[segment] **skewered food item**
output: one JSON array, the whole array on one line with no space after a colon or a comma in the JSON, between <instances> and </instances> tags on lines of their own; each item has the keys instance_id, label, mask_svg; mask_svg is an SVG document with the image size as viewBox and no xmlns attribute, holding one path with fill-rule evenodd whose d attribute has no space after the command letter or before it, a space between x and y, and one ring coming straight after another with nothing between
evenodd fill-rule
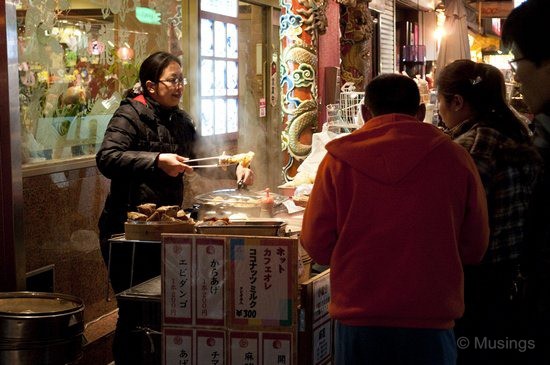
<instances>
[{"instance_id":1,"label":"skewered food item","mask_svg":"<svg viewBox=\"0 0 550 365\"><path fill-rule=\"evenodd\" d=\"M248 168L254 156L254 152L250 151L246 153L242 153L234 155L225 155L225 152L220 156L219 163L221 165L233 164L238 163L236 164L241 164L243 167Z\"/></svg>"}]
</instances>

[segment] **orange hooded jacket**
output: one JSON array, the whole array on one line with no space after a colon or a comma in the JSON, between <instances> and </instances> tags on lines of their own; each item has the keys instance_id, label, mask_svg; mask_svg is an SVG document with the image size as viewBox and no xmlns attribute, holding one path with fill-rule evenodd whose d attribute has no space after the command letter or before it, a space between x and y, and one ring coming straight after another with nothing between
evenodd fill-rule
<instances>
[{"instance_id":1,"label":"orange hooded jacket","mask_svg":"<svg viewBox=\"0 0 550 365\"><path fill-rule=\"evenodd\" d=\"M462 265L478 263L486 251L489 235L486 198L476 167L468 152L432 125L422 123L410 116L401 114L389 114L370 119L360 130L326 144L327 153L319 167L313 189L304 215L301 236L301 244L317 263L330 264L331 300L329 308L332 317L348 325L446 329L453 327L455 319L461 316L464 310Z\"/></svg>"}]
</instances>

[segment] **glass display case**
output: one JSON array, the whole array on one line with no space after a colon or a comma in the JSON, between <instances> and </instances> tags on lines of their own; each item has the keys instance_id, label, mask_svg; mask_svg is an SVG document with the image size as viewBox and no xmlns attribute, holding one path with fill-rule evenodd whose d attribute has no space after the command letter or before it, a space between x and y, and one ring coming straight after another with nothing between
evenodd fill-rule
<instances>
[{"instance_id":1,"label":"glass display case","mask_svg":"<svg viewBox=\"0 0 550 365\"><path fill-rule=\"evenodd\" d=\"M130 2L119 0L109 2L92 0L51 2L43 1L20 1L17 10L19 73L19 90L23 169L39 165L44 165L93 156L101 143L108 122L128 89L136 83L140 64L150 53L159 50L167 50L181 57L182 17L180 2L174 1L152 1Z\"/></svg>"}]
</instances>

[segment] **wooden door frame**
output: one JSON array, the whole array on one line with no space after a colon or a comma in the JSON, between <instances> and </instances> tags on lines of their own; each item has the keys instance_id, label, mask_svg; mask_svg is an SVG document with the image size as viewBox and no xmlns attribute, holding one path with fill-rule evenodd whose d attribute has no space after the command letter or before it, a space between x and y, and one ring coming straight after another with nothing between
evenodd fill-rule
<instances>
[{"instance_id":1,"label":"wooden door frame","mask_svg":"<svg viewBox=\"0 0 550 365\"><path fill-rule=\"evenodd\" d=\"M0 116L0 262L0 291L8 291L23 290L25 286L25 278L26 266L23 239L23 221L22 213L23 205L21 159L21 139L19 106L18 57L16 15L16 8L13 2L0 3L0 91L0 104L4 109Z\"/></svg>"}]
</instances>

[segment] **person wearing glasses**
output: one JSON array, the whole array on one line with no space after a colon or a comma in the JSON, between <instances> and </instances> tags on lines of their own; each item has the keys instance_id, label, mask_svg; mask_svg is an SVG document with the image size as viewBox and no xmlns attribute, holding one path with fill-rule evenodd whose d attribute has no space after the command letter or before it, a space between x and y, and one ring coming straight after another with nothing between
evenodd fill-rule
<instances>
[{"instance_id":1,"label":"person wearing glasses","mask_svg":"<svg viewBox=\"0 0 550 365\"><path fill-rule=\"evenodd\" d=\"M181 205L183 200L183 174L192 171L192 166L186 164L186 160L196 157L198 146L197 134L190 115L178 107L186 81L182 74L181 61L175 56L166 52L156 52L147 57L140 66L139 83L127 92L127 96L121 103L109 122L101 145L96 155L96 161L99 171L110 180L110 190L98 223L102 256L106 263L111 262L109 276L113 290L117 293L129 287L131 261L127 256L127 252L116 252L111 248L110 256L108 239L114 234L123 233L128 211L137 211L136 206L146 203L154 203L158 206ZM142 355L132 347L129 338L133 329L128 327L128 314L120 311L113 347L116 365L137 363L135 356ZM136 252L133 274L133 283L137 284L160 274L160 245L143 245L141 255ZM234 172L236 179L248 185L253 184L253 174L251 170L238 165Z\"/></svg>"},{"instance_id":2,"label":"person wearing glasses","mask_svg":"<svg viewBox=\"0 0 550 365\"><path fill-rule=\"evenodd\" d=\"M529 299L529 338L534 339L535 347L533 355L529 360L531 364L550 364L550 196L550 48L548 44L550 32L550 0L527 0L511 12L504 23L502 31L502 42L505 48L511 51L514 58L510 63L513 68L515 78L518 83L525 103L534 115L533 124L535 128L534 143L544 161L545 168L537 186L535 193L531 224L532 228L528 248L527 260L528 276L527 295Z\"/></svg>"},{"instance_id":3,"label":"person wearing glasses","mask_svg":"<svg viewBox=\"0 0 550 365\"><path fill-rule=\"evenodd\" d=\"M521 309L525 299L522 295L524 268L522 264L526 242L530 204L542 163L541 159L532 143L529 129L513 112L506 102L504 77L500 70L491 65L465 60L457 60L446 66L440 73L436 82L440 116L451 138L469 152L475 162L484 186L489 209L490 233L489 247L480 265L465 267L465 313L455 327L456 338L466 337L473 345L459 350L458 364L472 364L477 363L498 364L521 360L531 348L497 348L486 346L473 346L486 338L489 344L508 339L515 341L525 340L524 319Z\"/></svg>"}]
</instances>

